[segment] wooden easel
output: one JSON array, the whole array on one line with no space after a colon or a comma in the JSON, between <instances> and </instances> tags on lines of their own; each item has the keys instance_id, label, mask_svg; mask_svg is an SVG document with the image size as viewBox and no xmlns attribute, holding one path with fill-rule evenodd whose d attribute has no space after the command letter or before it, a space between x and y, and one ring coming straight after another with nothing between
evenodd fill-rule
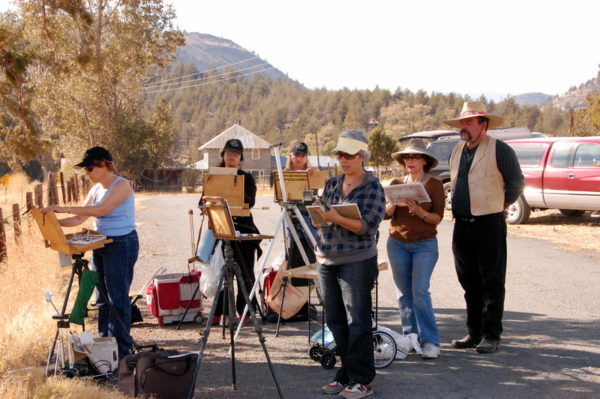
<instances>
[{"instance_id":1,"label":"wooden easel","mask_svg":"<svg viewBox=\"0 0 600 399\"><path fill-rule=\"evenodd\" d=\"M221 197L225 199L229 207L229 210L232 216L250 216L250 211L249 204L244 203L244 199L245 175L231 175L209 174L205 175L204 182L203 197Z\"/></svg>"},{"instance_id":2,"label":"wooden easel","mask_svg":"<svg viewBox=\"0 0 600 399\"><path fill-rule=\"evenodd\" d=\"M108 243L110 243L114 240L105 237L94 231L88 230L78 233L65 235L54 212L48 212L44 213L40 210L35 208L30 210L39 228L45 241L46 247L49 247L63 254L70 255L73 260L71 273L61 309L59 313L52 316L53 319L57 321L57 330L49 351L47 361L46 372L47 376L54 352L57 351L55 364L54 375L57 374L59 366L65 371L65 343L68 342L70 331L69 314L66 313L67 306L75 275L80 279L83 269L88 269L88 261L83 259L85 251L101 248ZM83 244L71 244L68 239L76 235L78 234L89 238L90 242ZM68 355L69 369L72 369L73 364L73 360L70 354L72 351L67 351ZM61 344L57 350L57 344L60 338Z\"/></svg>"},{"instance_id":3,"label":"wooden easel","mask_svg":"<svg viewBox=\"0 0 600 399\"><path fill-rule=\"evenodd\" d=\"M326 176L325 172L319 171L313 171L311 174L306 171L283 171L282 174L288 202L300 202L304 201L304 190L316 190L324 187ZM275 188L274 192L275 196L275 201L279 202L283 201L283 196L281 191L279 173L275 170L274 175Z\"/></svg>"}]
</instances>

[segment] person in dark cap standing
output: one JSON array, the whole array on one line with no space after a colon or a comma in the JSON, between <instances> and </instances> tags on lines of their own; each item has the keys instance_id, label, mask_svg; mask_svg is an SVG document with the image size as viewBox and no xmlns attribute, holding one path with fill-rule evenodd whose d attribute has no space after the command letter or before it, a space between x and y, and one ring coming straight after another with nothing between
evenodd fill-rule
<instances>
[{"instance_id":1,"label":"person in dark cap standing","mask_svg":"<svg viewBox=\"0 0 600 399\"><path fill-rule=\"evenodd\" d=\"M255 205L257 188L255 181L251 173L242 170L243 154L244 150L242 142L238 139L229 139L225 144L221 154L221 161L218 166L237 169L237 175L244 175L244 202L251 208ZM239 266L243 274L248 292L250 292L254 284L255 278L254 269L255 255L257 260L261 255L262 251L259 246L260 240L253 240L249 241L233 241L232 244L234 255L234 259ZM241 233L251 233L258 234L260 233L253 220L253 216L233 216L234 228ZM219 324L223 313L224 292L222 291L216 295L218 303L212 324ZM245 282L237 281L238 287L236 301L236 309L240 317L243 313L246 303L239 285ZM244 323L250 321L250 316L247 315ZM253 300L254 306L256 310L256 300Z\"/></svg>"},{"instance_id":2,"label":"person in dark cap standing","mask_svg":"<svg viewBox=\"0 0 600 399\"><path fill-rule=\"evenodd\" d=\"M319 169L311 167L308 158L309 151L307 145L304 141L298 140L292 144L288 157L288 161L284 171L306 171L310 175ZM310 221L305 205L310 205L310 203L305 204L301 203L296 205L303 216L310 231L314 238L316 235L316 230ZM309 258L311 258L311 262L315 263L312 256L313 249L310 250ZM318 194L317 189L314 194Z\"/></svg>"},{"instance_id":3,"label":"person in dark cap standing","mask_svg":"<svg viewBox=\"0 0 600 399\"><path fill-rule=\"evenodd\" d=\"M98 308L98 328L100 337L116 337L120 359L130 353L133 344L130 336L131 314L131 306L129 300L129 291L139 250L139 243L136 230L134 193L129 182L125 179L116 175L112 156L109 151L102 147L94 147L87 150L82 161L75 166L84 169L89 179L95 184L89 192L83 206L53 206L45 208L43 212L53 211L57 213L67 213L75 216L59 219L61 226L70 227L82 224L90 217L95 217L94 229L114 240L102 248L93 250L92 261L92 268L100 274L97 286L99 293L96 304Z\"/></svg>"}]
</instances>

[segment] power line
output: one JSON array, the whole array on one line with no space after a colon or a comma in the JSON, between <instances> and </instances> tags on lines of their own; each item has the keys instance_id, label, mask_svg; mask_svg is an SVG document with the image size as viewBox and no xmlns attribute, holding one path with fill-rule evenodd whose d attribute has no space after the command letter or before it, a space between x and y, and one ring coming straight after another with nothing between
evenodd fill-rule
<instances>
[{"instance_id":1,"label":"power line","mask_svg":"<svg viewBox=\"0 0 600 399\"><path fill-rule=\"evenodd\" d=\"M227 64L213 68L216 70L221 69L246 62L253 59L259 58L258 56L255 56L239 61L233 63ZM209 71L207 70L206 70L186 75L163 80L160 83L163 83L192 76L206 73ZM154 85L158 85L159 83L148 83L148 85L143 87L149 87Z\"/></svg>"},{"instance_id":2,"label":"power line","mask_svg":"<svg viewBox=\"0 0 600 399\"><path fill-rule=\"evenodd\" d=\"M157 93L170 91L183 89L197 87L221 82L234 79L240 76L232 76L228 78L224 78L213 81L208 82L204 82L192 85L172 88L161 90L157 90L143 93L146 94L153 94ZM262 69L254 71L242 75L245 77L258 73L270 70L275 68L271 66L267 68Z\"/></svg>"},{"instance_id":3,"label":"power line","mask_svg":"<svg viewBox=\"0 0 600 399\"><path fill-rule=\"evenodd\" d=\"M264 63L254 65L244 68L226 72L223 72L219 74L210 76L209 75L207 79L229 75L233 73L240 72L245 70L252 69L266 65L268 65L268 62L262 62ZM154 85L145 86L144 89L164 88L166 86L181 84L185 83L198 81L200 79L187 79L189 80L180 81L171 83L163 84L162 83Z\"/></svg>"}]
</instances>

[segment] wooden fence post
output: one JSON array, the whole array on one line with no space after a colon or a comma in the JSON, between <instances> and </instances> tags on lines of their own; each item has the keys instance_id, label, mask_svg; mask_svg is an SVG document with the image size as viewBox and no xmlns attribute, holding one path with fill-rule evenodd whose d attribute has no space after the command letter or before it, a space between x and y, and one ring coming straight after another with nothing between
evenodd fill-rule
<instances>
[{"instance_id":1,"label":"wooden fence post","mask_svg":"<svg viewBox=\"0 0 600 399\"><path fill-rule=\"evenodd\" d=\"M26 206L28 211L34 207L33 197L33 193L31 192L26 192ZM31 223L32 217L26 217L28 229L32 228L31 227Z\"/></svg>"},{"instance_id":2,"label":"wooden fence post","mask_svg":"<svg viewBox=\"0 0 600 399\"><path fill-rule=\"evenodd\" d=\"M33 193L31 192L27 192L26 195L26 204L27 210L28 210L32 209L34 205L33 200Z\"/></svg>"},{"instance_id":3,"label":"wooden fence post","mask_svg":"<svg viewBox=\"0 0 600 399\"><path fill-rule=\"evenodd\" d=\"M87 182L86 176L81 176L81 197L84 197L86 192L88 191L87 186L88 180Z\"/></svg>"},{"instance_id":4,"label":"wooden fence post","mask_svg":"<svg viewBox=\"0 0 600 399\"><path fill-rule=\"evenodd\" d=\"M47 189L47 194L48 206L56 205L54 194L53 186L55 179L54 173L50 172L48 176Z\"/></svg>"},{"instance_id":5,"label":"wooden fence post","mask_svg":"<svg viewBox=\"0 0 600 399\"><path fill-rule=\"evenodd\" d=\"M65 184L64 173L62 172L60 172L60 179L61 189L62 195L63 205L66 204L67 199L66 196L66 189Z\"/></svg>"},{"instance_id":6,"label":"wooden fence post","mask_svg":"<svg viewBox=\"0 0 600 399\"><path fill-rule=\"evenodd\" d=\"M78 196L79 190L79 182L77 176L73 176L73 181L74 185L73 190L73 200L74 202L78 202L79 198L79 194Z\"/></svg>"},{"instance_id":7,"label":"wooden fence post","mask_svg":"<svg viewBox=\"0 0 600 399\"><path fill-rule=\"evenodd\" d=\"M6 261L7 255L6 236L4 224L4 220L2 212L2 210L0 207L0 261Z\"/></svg>"},{"instance_id":8,"label":"wooden fence post","mask_svg":"<svg viewBox=\"0 0 600 399\"><path fill-rule=\"evenodd\" d=\"M21 235L22 232L21 227L21 221L20 216L19 205L17 204L13 204L12 207L13 225L14 229L14 233L15 243L18 244L20 243Z\"/></svg>"},{"instance_id":9,"label":"wooden fence post","mask_svg":"<svg viewBox=\"0 0 600 399\"><path fill-rule=\"evenodd\" d=\"M34 189L35 195L35 203L38 208L42 209L43 207L43 185L41 184L37 184Z\"/></svg>"},{"instance_id":10,"label":"wooden fence post","mask_svg":"<svg viewBox=\"0 0 600 399\"><path fill-rule=\"evenodd\" d=\"M71 180L67 182L67 200L70 205L72 202L72 197L73 199L72 192L72 188L73 184Z\"/></svg>"}]
</instances>

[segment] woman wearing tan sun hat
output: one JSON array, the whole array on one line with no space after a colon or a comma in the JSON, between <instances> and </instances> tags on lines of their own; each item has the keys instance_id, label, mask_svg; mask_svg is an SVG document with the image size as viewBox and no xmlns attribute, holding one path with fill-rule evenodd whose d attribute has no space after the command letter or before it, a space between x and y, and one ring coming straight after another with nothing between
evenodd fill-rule
<instances>
[{"instance_id":1,"label":"woman wearing tan sun hat","mask_svg":"<svg viewBox=\"0 0 600 399\"><path fill-rule=\"evenodd\" d=\"M453 150L449 161L452 189L452 213L455 221L452 245L458 279L465 292L467 315L467 335L461 339L452 340L452 346L457 349L474 348L480 353L491 353L498 350L501 334L505 292L505 283L507 255L505 209L520 197L524 184L524 179L514 151L506 143L487 136L487 130L501 126L504 120L500 117L487 112L485 104L474 101L466 101L459 117L444 121L448 125L459 128L462 141Z\"/></svg>"},{"instance_id":2,"label":"woman wearing tan sun hat","mask_svg":"<svg viewBox=\"0 0 600 399\"><path fill-rule=\"evenodd\" d=\"M439 355L440 338L429 290L431 277L439 256L437 236L437 225L441 222L444 210L445 196L442 182L427 173L438 164L438 159L427 151L422 141L416 140L403 150L392 154L392 158L396 160L408 174L403 178L394 178L389 185L413 183L422 183L431 201L419 204L414 199L407 199L407 206L387 204L385 219L391 219L387 244L387 250L395 284L402 326L402 330L405 335L412 333L417 334L423 348L422 355L423 359L436 359Z\"/></svg>"}]
</instances>

